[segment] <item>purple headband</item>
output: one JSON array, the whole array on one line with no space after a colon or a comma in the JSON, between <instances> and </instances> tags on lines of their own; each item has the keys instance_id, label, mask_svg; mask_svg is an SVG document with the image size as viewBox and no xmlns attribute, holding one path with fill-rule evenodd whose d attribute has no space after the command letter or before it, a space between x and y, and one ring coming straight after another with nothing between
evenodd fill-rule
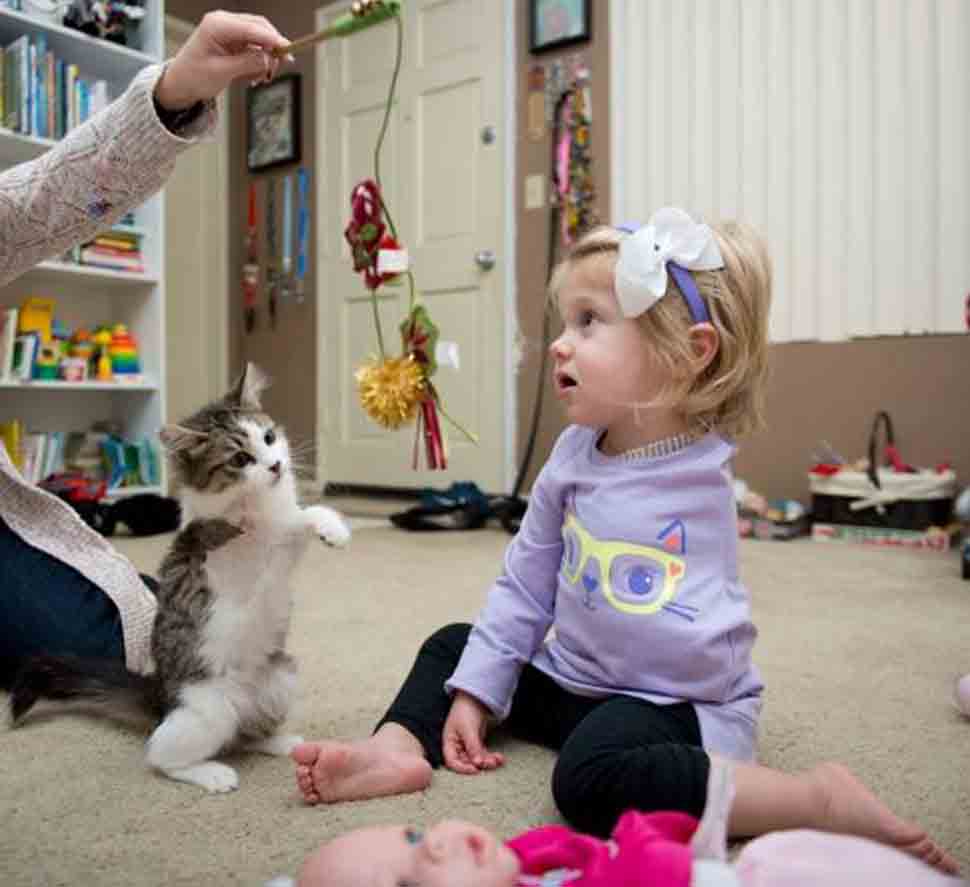
<instances>
[{"instance_id":1,"label":"purple headband","mask_svg":"<svg viewBox=\"0 0 970 887\"><path fill-rule=\"evenodd\" d=\"M711 319L708 309L689 270L673 260L669 260L665 263L668 271L673 278L687 305L690 315L695 323L710 323ZM616 229L627 234L633 234L640 229L641 225L616 225Z\"/></svg>"}]
</instances>

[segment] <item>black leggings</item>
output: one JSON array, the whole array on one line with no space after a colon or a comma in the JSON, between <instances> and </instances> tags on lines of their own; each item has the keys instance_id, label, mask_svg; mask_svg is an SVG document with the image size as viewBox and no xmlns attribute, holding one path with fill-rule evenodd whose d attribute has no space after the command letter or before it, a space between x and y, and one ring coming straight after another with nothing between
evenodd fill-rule
<instances>
[{"instance_id":1,"label":"black leggings","mask_svg":"<svg viewBox=\"0 0 970 887\"><path fill-rule=\"evenodd\" d=\"M522 672L509 716L502 727L509 735L560 751L552 778L552 794L562 815L578 830L603 837L610 835L620 815L629 809L683 811L700 818L704 810L710 761L702 746L698 718L691 703L660 705L622 695L603 698L584 697L566 691L537 668L527 664ZM472 626L455 623L437 631L423 644L407 679L378 727L387 722L401 724L421 742L430 763L437 768L443 764L442 732L452 701L444 691L445 681L452 676L466 644Z\"/></svg>"}]
</instances>

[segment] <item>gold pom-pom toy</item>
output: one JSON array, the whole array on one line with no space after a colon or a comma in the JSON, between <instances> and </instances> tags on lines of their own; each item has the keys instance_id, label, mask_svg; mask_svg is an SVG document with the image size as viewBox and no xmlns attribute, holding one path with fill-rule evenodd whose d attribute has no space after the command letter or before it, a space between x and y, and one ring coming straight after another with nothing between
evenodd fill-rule
<instances>
[{"instance_id":1,"label":"gold pom-pom toy","mask_svg":"<svg viewBox=\"0 0 970 887\"><path fill-rule=\"evenodd\" d=\"M401 357L380 359L373 358L358 368L355 374L361 404L366 413L377 423L389 429L396 429L414 420L420 405L427 393L424 370L409 353Z\"/></svg>"}]
</instances>

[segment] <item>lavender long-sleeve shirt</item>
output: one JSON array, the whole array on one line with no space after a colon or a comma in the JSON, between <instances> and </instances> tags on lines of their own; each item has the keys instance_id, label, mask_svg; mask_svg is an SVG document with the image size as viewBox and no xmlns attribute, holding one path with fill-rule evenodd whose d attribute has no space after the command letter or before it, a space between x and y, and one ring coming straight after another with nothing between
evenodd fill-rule
<instances>
[{"instance_id":1,"label":"lavender long-sleeve shirt","mask_svg":"<svg viewBox=\"0 0 970 887\"><path fill-rule=\"evenodd\" d=\"M564 430L532 490L528 511L518 534L507 549L504 571L492 588L446 691L461 689L476 697L500 719L507 717L522 667L529 662L569 691L588 696L628 695L662 704L690 701L696 706L705 748L740 761L754 759L763 684L750 656L756 632L751 620L749 596L738 575L736 511L730 466L734 445L712 433L667 456L608 458L597 449L598 430L575 426Z\"/></svg>"}]
</instances>

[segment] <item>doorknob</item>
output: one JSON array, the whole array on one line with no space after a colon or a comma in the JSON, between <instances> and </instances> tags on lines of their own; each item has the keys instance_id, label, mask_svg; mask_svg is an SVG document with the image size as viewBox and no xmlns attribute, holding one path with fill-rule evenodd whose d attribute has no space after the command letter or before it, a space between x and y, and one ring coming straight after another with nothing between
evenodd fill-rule
<instances>
[{"instance_id":1,"label":"doorknob","mask_svg":"<svg viewBox=\"0 0 970 887\"><path fill-rule=\"evenodd\" d=\"M486 271L490 270L495 266L496 258L494 251L490 250L480 250L475 255L475 261L482 270Z\"/></svg>"}]
</instances>

